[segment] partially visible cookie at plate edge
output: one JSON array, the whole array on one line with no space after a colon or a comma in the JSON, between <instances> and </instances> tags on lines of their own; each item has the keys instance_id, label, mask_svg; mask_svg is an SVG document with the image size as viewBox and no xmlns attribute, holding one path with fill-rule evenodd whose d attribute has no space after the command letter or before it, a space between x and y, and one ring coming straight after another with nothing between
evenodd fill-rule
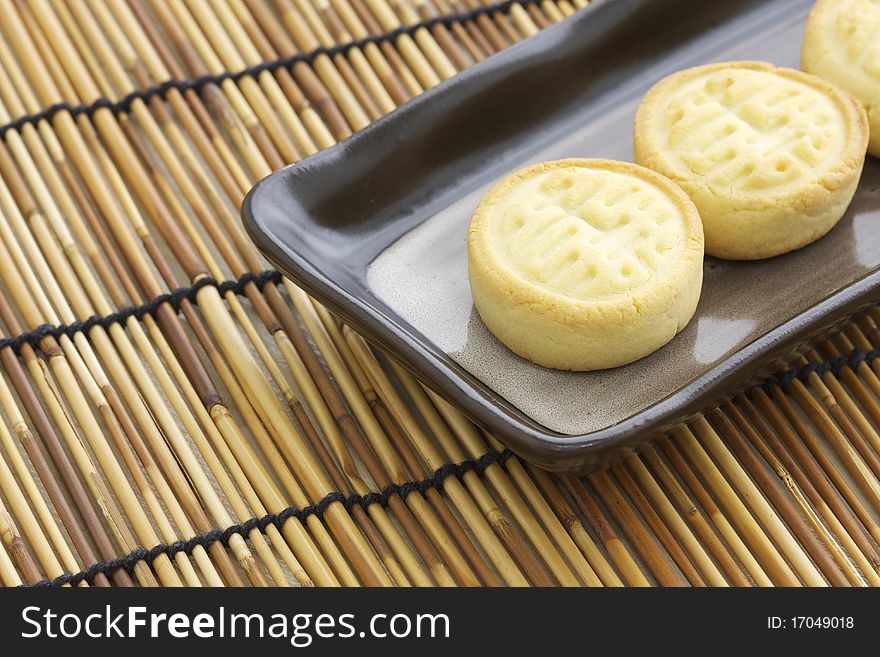
<instances>
[{"instance_id":1,"label":"partially visible cookie at plate edge","mask_svg":"<svg viewBox=\"0 0 880 657\"><path fill-rule=\"evenodd\" d=\"M880 0L819 0L810 13L805 32L802 51L802 69L829 81L848 91L865 106L869 118L870 132L869 154L880 158Z\"/></svg>"}]
</instances>

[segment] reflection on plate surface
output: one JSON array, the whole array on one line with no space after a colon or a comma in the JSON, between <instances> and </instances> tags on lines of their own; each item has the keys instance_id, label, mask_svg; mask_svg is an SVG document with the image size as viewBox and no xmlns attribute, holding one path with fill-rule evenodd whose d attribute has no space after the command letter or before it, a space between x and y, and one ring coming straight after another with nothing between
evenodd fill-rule
<instances>
[{"instance_id":1,"label":"reflection on plate surface","mask_svg":"<svg viewBox=\"0 0 880 657\"><path fill-rule=\"evenodd\" d=\"M734 262L706 259L703 294L694 319L670 344L638 362L617 369L590 373L572 373L542 368L512 354L491 335L473 310L467 278L466 232L470 214L489 184L480 186L397 241L370 265L367 275L369 288L384 302L472 374L534 420L552 430L567 434L582 434L609 427L669 396L737 350L880 265L880 162L869 157L855 203L836 228L818 242L799 251L765 261ZM653 82L671 72L664 60L631 85L618 88L603 105L601 116L583 117L548 148L525 155L510 171L534 162L565 157L603 157L631 161L631 141L619 137L629 133L636 105ZM798 67L801 36L809 3L797 3L798 8L769 31L735 43L712 60L761 59L783 66ZM706 44L698 40L677 63L681 68L701 63Z\"/></svg>"}]
</instances>

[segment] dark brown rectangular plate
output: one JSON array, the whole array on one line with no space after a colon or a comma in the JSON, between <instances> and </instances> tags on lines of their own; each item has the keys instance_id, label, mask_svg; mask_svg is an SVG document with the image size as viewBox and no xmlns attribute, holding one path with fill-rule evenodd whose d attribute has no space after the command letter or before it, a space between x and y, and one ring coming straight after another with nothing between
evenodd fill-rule
<instances>
[{"instance_id":1,"label":"dark brown rectangular plate","mask_svg":"<svg viewBox=\"0 0 880 657\"><path fill-rule=\"evenodd\" d=\"M598 0L573 17L493 57L423 95L348 140L269 176L248 195L242 213L252 238L275 265L420 378L524 457L554 470L588 470L602 466L679 421L746 387L801 345L880 297L880 164L869 158L855 201L841 223L827 236L801 251L765 261L739 264L706 258L703 296L693 321L668 346L634 364L604 372L574 373L544 369L515 356L493 338L473 311L466 274L466 229L470 214L487 186L509 171L535 161L571 156L631 159L631 123L638 100L653 83L675 70L717 60L760 59L798 67L801 36L810 0Z\"/></svg>"}]
</instances>

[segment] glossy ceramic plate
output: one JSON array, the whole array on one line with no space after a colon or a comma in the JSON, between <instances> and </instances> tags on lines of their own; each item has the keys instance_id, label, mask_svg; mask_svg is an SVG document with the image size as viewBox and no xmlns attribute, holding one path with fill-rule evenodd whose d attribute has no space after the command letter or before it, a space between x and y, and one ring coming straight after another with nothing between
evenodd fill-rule
<instances>
[{"instance_id":1,"label":"glossy ceramic plate","mask_svg":"<svg viewBox=\"0 0 880 657\"><path fill-rule=\"evenodd\" d=\"M537 161L575 156L631 160L633 113L645 90L673 71L714 60L760 59L796 68L809 0L597 0L573 17L493 57L409 103L343 143L270 175L250 192L242 212L251 236L274 264L394 358L524 457L556 471L598 468L684 418L751 384L799 346L880 297L880 162L869 158L855 201L844 219L829 235L801 251L764 261L743 264L706 258L703 296L693 321L672 342L654 354L628 366L600 372L574 373L545 369L517 357L492 337L472 308L466 269L466 228L473 209L487 186L509 171Z\"/></svg>"}]
</instances>

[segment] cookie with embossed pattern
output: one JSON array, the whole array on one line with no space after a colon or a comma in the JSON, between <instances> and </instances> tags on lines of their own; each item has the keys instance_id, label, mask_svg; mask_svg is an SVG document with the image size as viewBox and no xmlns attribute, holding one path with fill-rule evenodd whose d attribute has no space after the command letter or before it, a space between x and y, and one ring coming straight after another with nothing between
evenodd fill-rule
<instances>
[{"instance_id":1,"label":"cookie with embossed pattern","mask_svg":"<svg viewBox=\"0 0 880 657\"><path fill-rule=\"evenodd\" d=\"M634 125L634 160L676 181L693 200L703 220L707 254L728 259L756 259L774 256L805 246L827 233L841 219L855 192L864 162L868 139L868 124L864 109L848 93L813 75L760 62L730 62L697 67L673 74L656 84L645 96L636 113Z\"/></svg>"},{"instance_id":2,"label":"cookie with embossed pattern","mask_svg":"<svg viewBox=\"0 0 880 657\"><path fill-rule=\"evenodd\" d=\"M501 180L482 199L474 213L468 232L469 279L475 306L488 329L513 352L545 367L579 371L604 369L629 363L658 349L674 337L694 315L702 283L703 233L699 215L687 195L675 184L655 172L633 164L599 159L569 159L532 165Z\"/></svg>"},{"instance_id":3,"label":"cookie with embossed pattern","mask_svg":"<svg viewBox=\"0 0 880 657\"><path fill-rule=\"evenodd\" d=\"M819 0L811 11L806 28L802 52L802 69L823 78L850 92L866 107L870 126L870 141L868 151L876 157L880 157L880 0Z\"/></svg>"}]
</instances>

